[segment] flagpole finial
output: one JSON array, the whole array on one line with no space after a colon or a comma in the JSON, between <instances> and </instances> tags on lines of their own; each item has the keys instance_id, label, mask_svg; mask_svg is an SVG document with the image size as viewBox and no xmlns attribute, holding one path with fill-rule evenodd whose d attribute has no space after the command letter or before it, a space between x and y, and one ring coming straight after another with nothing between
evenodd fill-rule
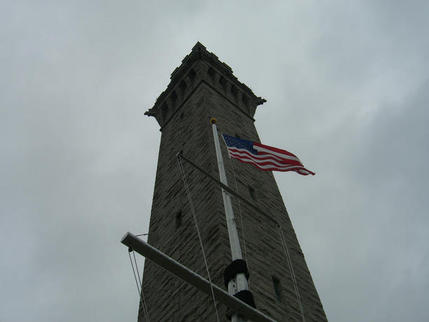
<instances>
[{"instance_id":1,"label":"flagpole finial","mask_svg":"<svg viewBox=\"0 0 429 322\"><path fill-rule=\"evenodd\" d=\"M212 117L210 119L210 124L216 124L217 120L216 118Z\"/></svg>"}]
</instances>

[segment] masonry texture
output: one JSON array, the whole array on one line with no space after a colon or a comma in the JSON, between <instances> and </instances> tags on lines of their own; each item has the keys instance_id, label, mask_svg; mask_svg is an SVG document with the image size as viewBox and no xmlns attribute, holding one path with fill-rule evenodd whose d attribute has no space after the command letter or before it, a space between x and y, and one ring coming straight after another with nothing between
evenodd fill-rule
<instances>
[{"instance_id":1,"label":"masonry texture","mask_svg":"<svg viewBox=\"0 0 429 322\"><path fill-rule=\"evenodd\" d=\"M218 132L260 142L253 119L257 106L265 102L234 76L230 67L220 61L201 44L197 43L190 54L184 58L181 65L171 74L171 82L146 114L155 117L161 128L161 140L148 239L149 243L204 277L207 277L201 250L176 156L179 151L218 179L218 174L210 117L217 117ZM243 252L250 272L249 287L255 298L257 309L279 321L327 321L326 316L272 173L258 170L254 167L228 158L225 146L221 143L229 186L264 211L272 220L232 198ZM150 321L216 321L213 303L209 296L200 292L146 259L143 277L143 291ZM223 287L223 270L231 261L231 257L221 191L218 186L189 165L184 163L192 199L196 212L211 275L215 284ZM218 309L222 320L226 321L227 308L218 303ZM146 321L142 307L140 307L138 321ZM286 243L282 243L282 232Z\"/></svg>"}]
</instances>

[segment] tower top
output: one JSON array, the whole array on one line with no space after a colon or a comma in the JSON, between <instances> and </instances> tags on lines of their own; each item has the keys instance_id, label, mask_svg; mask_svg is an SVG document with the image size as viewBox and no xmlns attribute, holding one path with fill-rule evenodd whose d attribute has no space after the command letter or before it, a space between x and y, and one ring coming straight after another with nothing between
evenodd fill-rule
<instances>
[{"instance_id":1,"label":"tower top","mask_svg":"<svg viewBox=\"0 0 429 322\"><path fill-rule=\"evenodd\" d=\"M204 45L199 42L197 42L188 55L184 57L180 66L173 71L170 77L170 82L165 91L160 94L152 108L145 112L145 115L154 116L162 128L166 125L176 111L180 109L181 105L185 102L187 97L200 83L204 82L223 95L247 116L253 119L254 114L257 106L263 104L266 100L255 95L249 87L239 81L233 74L232 68L222 61L214 54L208 51Z\"/></svg>"}]
</instances>

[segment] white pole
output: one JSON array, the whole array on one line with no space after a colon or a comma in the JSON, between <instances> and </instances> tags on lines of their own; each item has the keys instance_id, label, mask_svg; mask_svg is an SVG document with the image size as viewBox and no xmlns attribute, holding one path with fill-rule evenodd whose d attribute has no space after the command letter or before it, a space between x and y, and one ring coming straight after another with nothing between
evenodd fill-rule
<instances>
[{"instance_id":1,"label":"white pole","mask_svg":"<svg viewBox=\"0 0 429 322\"><path fill-rule=\"evenodd\" d=\"M222 188L222 193L226 218L226 221L230 244L232 260L242 259L242 253L235 219L230 195ZM220 180L225 186L228 186L224 165L221 151L215 118L211 118L210 121L212 128L215 146ZM243 273L238 273L228 284L228 290L229 294L233 295L243 290L248 290L248 283L246 275ZM235 313L232 317L231 321L234 322L245 321L240 318Z\"/></svg>"}]
</instances>

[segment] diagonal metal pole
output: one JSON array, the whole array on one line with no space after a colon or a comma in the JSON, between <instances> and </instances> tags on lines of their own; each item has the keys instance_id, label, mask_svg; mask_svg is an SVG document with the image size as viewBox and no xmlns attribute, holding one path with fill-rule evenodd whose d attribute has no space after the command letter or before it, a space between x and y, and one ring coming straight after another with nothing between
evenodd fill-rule
<instances>
[{"instance_id":1,"label":"diagonal metal pole","mask_svg":"<svg viewBox=\"0 0 429 322\"><path fill-rule=\"evenodd\" d=\"M222 289L214 284L210 285L210 282L191 270L142 240L129 232L122 238L121 242L143 256L145 256L156 264L160 266L206 294L210 294L212 286L214 292L215 298L222 303L241 315L254 322L277 322L268 316L243 302L235 297L230 295Z\"/></svg>"}]
</instances>

